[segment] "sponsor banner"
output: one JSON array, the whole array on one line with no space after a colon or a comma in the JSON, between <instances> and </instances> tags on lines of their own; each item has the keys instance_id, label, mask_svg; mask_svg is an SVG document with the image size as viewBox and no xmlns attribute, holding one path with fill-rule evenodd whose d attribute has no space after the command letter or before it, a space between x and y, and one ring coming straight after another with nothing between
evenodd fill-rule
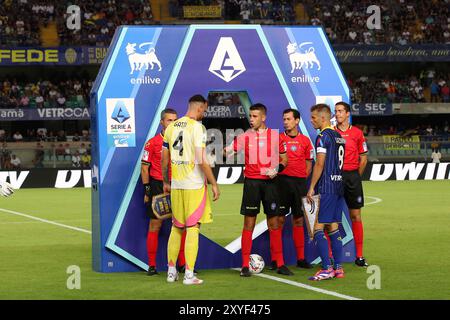
<instances>
[{"instance_id":1,"label":"sponsor banner","mask_svg":"<svg viewBox=\"0 0 450 320\"><path fill-rule=\"evenodd\" d=\"M0 181L6 181L12 184L13 188L17 189L24 188L71 188L78 187L91 188L91 170L87 169L82 170L44 168L39 169L33 169L17 171L0 171Z\"/></svg>"},{"instance_id":2,"label":"sponsor banner","mask_svg":"<svg viewBox=\"0 0 450 320\"><path fill-rule=\"evenodd\" d=\"M444 61L450 61L450 48L449 44L433 45L356 45L333 45L334 52L339 61L345 63L378 62ZM28 65L32 64L49 65L70 65L93 64L101 64L105 58L108 50L108 46L81 46L79 47L56 47L52 48L30 47L20 47L4 48L0 49L0 65ZM320 71L320 61L314 51L314 47L309 47L304 43L293 43L288 49L290 55L298 53L292 56L294 63L299 65L292 67L296 70L302 68L301 63L308 63L310 69L313 63ZM220 6L187 6L190 8L199 8L194 10L188 9L191 18L196 18L209 17L217 12L220 18ZM300 76L293 77L293 81L300 82L320 82L320 77L310 74L304 74ZM196 14L204 16L194 16Z\"/></svg>"},{"instance_id":3,"label":"sponsor banner","mask_svg":"<svg viewBox=\"0 0 450 320\"><path fill-rule=\"evenodd\" d=\"M243 107L244 106L234 106L212 105L208 105L208 109L205 113L205 118L238 118L245 117L246 115L245 111Z\"/></svg>"},{"instance_id":4,"label":"sponsor banner","mask_svg":"<svg viewBox=\"0 0 450 320\"><path fill-rule=\"evenodd\" d=\"M409 180L446 180L450 179L450 162L436 163L414 162L408 163L369 163L363 176L363 180L377 181L396 180L400 181Z\"/></svg>"},{"instance_id":5,"label":"sponsor banner","mask_svg":"<svg viewBox=\"0 0 450 320\"><path fill-rule=\"evenodd\" d=\"M39 109L0 109L0 116L3 121L27 121L50 120L90 120L90 112L88 108L41 108Z\"/></svg>"},{"instance_id":6,"label":"sponsor banner","mask_svg":"<svg viewBox=\"0 0 450 320\"><path fill-rule=\"evenodd\" d=\"M387 150L420 150L420 137L417 135L410 136L390 135L383 135L384 149Z\"/></svg>"},{"instance_id":7,"label":"sponsor banner","mask_svg":"<svg viewBox=\"0 0 450 320\"><path fill-rule=\"evenodd\" d=\"M183 6L183 14L184 18L220 18L222 17L221 12L221 6Z\"/></svg>"},{"instance_id":8,"label":"sponsor banner","mask_svg":"<svg viewBox=\"0 0 450 320\"><path fill-rule=\"evenodd\" d=\"M134 99L130 98L122 98L118 99L106 99L107 115L107 124L108 146L111 147L132 147L136 146L135 137L135 122Z\"/></svg>"},{"instance_id":9,"label":"sponsor banner","mask_svg":"<svg viewBox=\"0 0 450 320\"><path fill-rule=\"evenodd\" d=\"M46 48L34 47L16 48L0 48L0 66L35 65L77 65L84 64L82 47L64 47Z\"/></svg>"},{"instance_id":10,"label":"sponsor banner","mask_svg":"<svg viewBox=\"0 0 450 320\"><path fill-rule=\"evenodd\" d=\"M102 47L96 46L94 47L83 47L83 60L84 64L101 64L105 58L107 53L108 47Z\"/></svg>"},{"instance_id":11,"label":"sponsor banner","mask_svg":"<svg viewBox=\"0 0 450 320\"><path fill-rule=\"evenodd\" d=\"M335 45L333 46L336 56L340 62L345 63L383 62L421 62L430 61L439 62L450 61L450 45L446 44L433 44L411 45L361 45L346 44L342 45Z\"/></svg>"},{"instance_id":12,"label":"sponsor banner","mask_svg":"<svg viewBox=\"0 0 450 320\"><path fill-rule=\"evenodd\" d=\"M393 111L392 104L390 103L367 103L361 102L363 103L356 103L352 104L351 109L351 114L354 116L372 116L376 115L381 116L385 116L392 115L392 109Z\"/></svg>"},{"instance_id":13,"label":"sponsor banner","mask_svg":"<svg viewBox=\"0 0 450 320\"><path fill-rule=\"evenodd\" d=\"M15 171L0 171L0 181L6 181L12 184L15 189L26 188L72 188L76 187L89 188L92 186L92 174L90 169L63 169L43 168ZM410 162L408 163L368 163L365 171L363 175L363 180L377 181L396 180L400 181L409 180L450 180L450 162L437 163ZM219 165L213 168L213 172L219 185L229 184L243 183L244 179L243 174L243 166L237 165Z\"/></svg>"}]
</instances>

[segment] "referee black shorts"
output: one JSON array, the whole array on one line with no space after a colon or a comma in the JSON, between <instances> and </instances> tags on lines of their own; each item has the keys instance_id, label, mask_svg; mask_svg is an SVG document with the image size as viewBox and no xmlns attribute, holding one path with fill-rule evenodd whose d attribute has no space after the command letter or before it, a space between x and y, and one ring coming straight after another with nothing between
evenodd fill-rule
<instances>
[{"instance_id":1,"label":"referee black shorts","mask_svg":"<svg viewBox=\"0 0 450 320\"><path fill-rule=\"evenodd\" d=\"M292 216L301 216L303 215L301 198L307 195L307 187L306 178L293 177L284 175L278 175L276 179L279 194L279 198L280 214L285 215L291 211Z\"/></svg>"},{"instance_id":2,"label":"referee black shorts","mask_svg":"<svg viewBox=\"0 0 450 320\"><path fill-rule=\"evenodd\" d=\"M361 176L359 174L357 169L353 171L343 171L344 191L344 195L346 203L349 209L361 209L364 205L364 199Z\"/></svg>"},{"instance_id":3,"label":"referee black shorts","mask_svg":"<svg viewBox=\"0 0 450 320\"><path fill-rule=\"evenodd\" d=\"M163 182L159 180L151 179L150 180L150 196L149 202L146 203L146 214L152 219L157 219L157 217L155 216L151 207L151 205L153 197L162 193L163 193Z\"/></svg>"},{"instance_id":4,"label":"referee black shorts","mask_svg":"<svg viewBox=\"0 0 450 320\"><path fill-rule=\"evenodd\" d=\"M255 179L245 178L244 183L243 194L241 208L241 214L247 216L256 216L260 211L260 205L262 201L265 215L279 215L279 204L278 206L279 199L278 195L277 186L273 179Z\"/></svg>"}]
</instances>

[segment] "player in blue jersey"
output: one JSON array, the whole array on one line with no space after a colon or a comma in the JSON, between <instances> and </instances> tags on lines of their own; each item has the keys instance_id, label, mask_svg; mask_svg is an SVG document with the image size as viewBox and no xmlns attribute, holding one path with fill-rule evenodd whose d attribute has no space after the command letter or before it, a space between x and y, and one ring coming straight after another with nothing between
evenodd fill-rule
<instances>
[{"instance_id":1,"label":"player in blue jersey","mask_svg":"<svg viewBox=\"0 0 450 320\"><path fill-rule=\"evenodd\" d=\"M306 197L311 201L314 194L320 194L320 202L317 222L314 228L314 239L322 261L322 269L317 272L314 276L308 279L317 281L334 278L344 278L344 272L341 264L343 251L342 239L340 235L339 228L342 218L342 211L345 204L342 172L345 148L345 141L338 132L334 130L330 123L331 115L331 111L329 106L325 104L316 104L311 109L311 122L314 128L320 130L315 142L316 154L316 161L313 170L310 187ZM328 250L328 243L324 233L325 227L327 231L331 242L332 253L334 258L334 268L330 261Z\"/></svg>"}]
</instances>

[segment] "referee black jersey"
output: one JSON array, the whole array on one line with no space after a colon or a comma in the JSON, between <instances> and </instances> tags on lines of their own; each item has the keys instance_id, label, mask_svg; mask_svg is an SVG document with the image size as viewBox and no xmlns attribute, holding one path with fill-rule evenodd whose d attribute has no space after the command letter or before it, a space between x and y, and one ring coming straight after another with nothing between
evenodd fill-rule
<instances>
[{"instance_id":1,"label":"referee black jersey","mask_svg":"<svg viewBox=\"0 0 450 320\"><path fill-rule=\"evenodd\" d=\"M342 172L345 149L345 141L337 131L330 127L327 127L321 131L316 138L315 146L316 150L316 153L325 153L326 155L324 168L321 176L316 186L316 194L331 194L344 195L344 187L343 183Z\"/></svg>"}]
</instances>

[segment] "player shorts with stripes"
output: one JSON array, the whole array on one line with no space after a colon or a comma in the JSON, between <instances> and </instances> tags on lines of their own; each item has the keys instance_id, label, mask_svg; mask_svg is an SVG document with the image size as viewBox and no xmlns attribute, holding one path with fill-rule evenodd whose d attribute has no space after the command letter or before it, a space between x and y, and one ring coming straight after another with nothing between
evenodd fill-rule
<instances>
[{"instance_id":1,"label":"player shorts with stripes","mask_svg":"<svg viewBox=\"0 0 450 320\"><path fill-rule=\"evenodd\" d=\"M272 179L255 179L245 178L241 208L241 214L247 216L256 216L260 211L260 205L262 201L265 215L279 215L279 204L278 206L279 199L276 182Z\"/></svg>"},{"instance_id":2,"label":"player shorts with stripes","mask_svg":"<svg viewBox=\"0 0 450 320\"><path fill-rule=\"evenodd\" d=\"M212 213L210 201L206 185L199 189L171 189L172 219L173 225L179 228L191 227L196 225L198 223L203 224L212 222Z\"/></svg>"},{"instance_id":3,"label":"player shorts with stripes","mask_svg":"<svg viewBox=\"0 0 450 320\"><path fill-rule=\"evenodd\" d=\"M306 178L294 177L283 175L277 175L276 181L278 189L279 197L279 202L280 214L286 215L291 211L292 216L301 216L303 215L301 198L307 195L307 189Z\"/></svg>"},{"instance_id":4,"label":"player shorts with stripes","mask_svg":"<svg viewBox=\"0 0 450 320\"><path fill-rule=\"evenodd\" d=\"M344 194L347 205L349 209L361 209L364 205L364 198L362 184L362 179L357 169L353 171L343 171L344 190Z\"/></svg>"},{"instance_id":5,"label":"player shorts with stripes","mask_svg":"<svg viewBox=\"0 0 450 320\"><path fill-rule=\"evenodd\" d=\"M318 218L318 223L323 224L338 223L342 223L342 214L345 207L345 201L344 196L339 195L335 194L320 194L320 200Z\"/></svg>"}]
</instances>

